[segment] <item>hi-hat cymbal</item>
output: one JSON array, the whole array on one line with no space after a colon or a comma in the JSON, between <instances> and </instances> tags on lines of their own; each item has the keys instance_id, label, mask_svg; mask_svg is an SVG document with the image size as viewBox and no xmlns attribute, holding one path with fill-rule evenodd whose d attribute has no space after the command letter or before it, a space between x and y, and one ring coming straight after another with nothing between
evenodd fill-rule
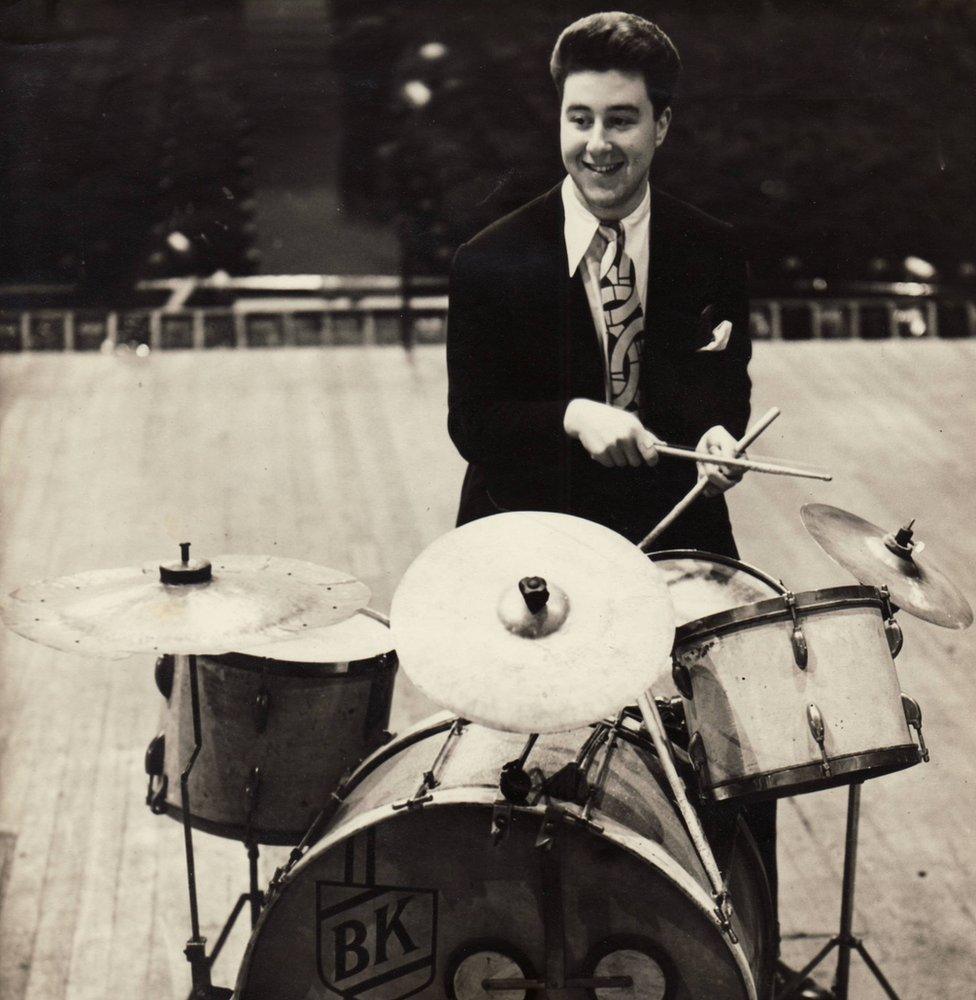
<instances>
[{"instance_id":1,"label":"hi-hat cymbal","mask_svg":"<svg viewBox=\"0 0 976 1000\"><path fill-rule=\"evenodd\" d=\"M800 511L805 528L825 552L864 585L888 588L892 603L919 618L947 628L966 628L973 623L973 612L965 597L922 550L922 545L914 540L911 525L889 532L849 512L825 504L806 504Z\"/></svg>"},{"instance_id":2,"label":"hi-hat cymbal","mask_svg":"<svg viewBox=\"0 0 976 1000\"><path fill-rule=\"evenodd\" d=\"M167 566L152 563L141 567L94 571L30 584L13 592L0 608L5 625L24 637L56 649L118 659L135 653L218 654L294 637L308 630L344 620L368 603L370 590L347 573L302 561L276 557L244 555L217 556L211 564L200 560ZM182 574L190 582L179 582Z\"/></svg>"},{"instance_id":3,"label":"hi-hat cymbal","mask_svg":"<svg viewBox=\"0 0 976 1000\"><path fill-rule=\"evenodd\" d=\"M675 622L667 587L659 571L635 546L608 528L574 517L556 513L514 512L492 516L455 529L429 546L407 570L394 596L391 613L392 632L400 662L409 677L429 698L468 719L499 729L529 733L568 730L617 712L669 669Z\"/></svg>"}]
</instances>

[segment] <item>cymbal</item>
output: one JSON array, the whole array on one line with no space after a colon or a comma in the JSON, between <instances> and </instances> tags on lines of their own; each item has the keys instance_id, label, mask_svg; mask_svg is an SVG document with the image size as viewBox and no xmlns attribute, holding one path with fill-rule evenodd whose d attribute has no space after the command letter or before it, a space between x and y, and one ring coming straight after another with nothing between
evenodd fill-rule
<instances>
[{"instance_id":1,"label":"cymbal","mask_svg":"<svg viewBox=\"0 0 976 1000\"><path fill-rule=\"evenodd\" d=\"M911 524L897 531L889 532L849 512L825 504L806 504L801 509L801 517L807 530L822 549L838 564L848 571L862 584L888 589L892 603L919 618L946 628L966 628L973 623L973 612L965 597L941 571L929 555L922 552L922 544L914 540Z\"/></svg>"},{"instance_id":2,"label":"cymbal","mask_svg":"<svg viewBox=\"0 0 976 1000\"><path fill-rule=\"evenodd\" d=\"M246 642L235 647L235 652L287 662L314 663L344 663L374 658L390 652L393 648L393 640L388 624L381 615L366 609L361 609L345 620L325 627L307 629L293 638L275 642L252 645Z\"/></svg>"},{"instance_id":3,"label":"cymbal","mask_svg":"<svg viewBox=\"0 0 976 1000\"><path fill-rule=\"evenodd\" d=\"M616 713L669 669L675 616L662 574L638 548L608 528L569 515L537 512L513 512L495 515L462 526L434 541L408 568L392 601L391 626L399 660L410 679L431 699L467 719L501 730L534 733L569 730Z\"/></svg>"},{"instance_id":4,"label":"cymbal","mask_svg":"<svg viewBox=\"0 0 976 1000\"><path fill-rule=\"evenodd\" d=\"M92 571L27 585L13 592L0 606L0 615L7 626L26 638L57 649L115 659L137 653L218 654L297 636L307 629L329 625L349 617L369 601L370 589L344 572L293 559L253 555L220 555L211 562L187 559L185 551L183 563ZM193 582L178 582L181 573Z\"/></svg>"}]
</instances>

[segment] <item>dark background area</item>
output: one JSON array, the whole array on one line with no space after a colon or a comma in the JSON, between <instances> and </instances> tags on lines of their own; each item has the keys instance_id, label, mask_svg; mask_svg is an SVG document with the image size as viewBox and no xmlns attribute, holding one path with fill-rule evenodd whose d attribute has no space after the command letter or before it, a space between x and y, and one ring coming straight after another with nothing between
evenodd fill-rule
<instances>
[{"instance_id":1,"label":"dark background area","mask_svg":"<svg viewBox=\"0 0 976 1000\"><path fill-rule=\"evenodd\" d=\"M548 51L562 26L599 5L549 0L492 3L283 0L136 4L33 0L1 7L0 282L72 282L95 298L118 297L139 278L191 273L306 270L345 273L395 270L403 257L414 273L444 274L456 244L560 178L556 94L547 74ZM823 0L685 0L659 4L633 3L628 8L658 21L678 44L686 67L672 131L654 169L658 185L736 225L750 250L756 278L774 288L803 277L899 279L908 254L930 260L946 283L971 283L976 236L976 8L966 0L862 0L841 5ZM373 233L388 233L393 255Z\"/></svg>"}]
</instances>

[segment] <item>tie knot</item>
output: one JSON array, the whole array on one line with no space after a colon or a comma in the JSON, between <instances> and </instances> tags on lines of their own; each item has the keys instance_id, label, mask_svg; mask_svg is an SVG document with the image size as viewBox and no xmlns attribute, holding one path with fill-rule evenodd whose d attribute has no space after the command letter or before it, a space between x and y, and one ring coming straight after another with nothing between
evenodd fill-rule
<instances>
[{"instance_id":1,"label":"tie knot","mask_svg":"<svg viewBox=\"0 0 976 1000\"><path fill-rule=\"evenodd\" d=\"M618 220L599 220L599 230L608 243L622 240L623 235L620 224Z\"/></svg>"}]
</instances>

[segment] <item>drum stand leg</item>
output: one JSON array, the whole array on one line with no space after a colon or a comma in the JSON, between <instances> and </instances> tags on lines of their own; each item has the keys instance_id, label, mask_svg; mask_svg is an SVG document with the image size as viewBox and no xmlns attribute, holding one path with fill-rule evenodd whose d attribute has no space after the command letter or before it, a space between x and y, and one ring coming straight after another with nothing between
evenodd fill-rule
<instances>
[{"instance_id":1,"label":"drum stand leg","mask_svg":"<svg viewBox=\"0 0 976 1000\"><path fill-rule=\"evenodd\" d=\"M860 939L852 933L854 903L857 847L859 825L861 782L856 782L849 786L842 895L839 931L804 968L797 973L777 996L775 1000L785 1000L794 995L805 979L828 955L836 947L838 951L837 967L833 989L837 1000L849 1000L849 985L851 952L856 950L890 1000L899 1000L898 996Z\"/></svg>"},{"instance_id":2,"label":"drum stand leg","mask_svg":"<svg viewBox=\"0 0 976 1000\"><path fill-rule=\"evenodd\" d=\"M202 744L200 708L196 656L190 654L187 658L190 683L194 746L180 777L181 803L191 924L191 936L183 950L191 969L192 988L189 1000L229 1000L233 991L212 986L210 974L210 961L206 954L206 939L200 935L190 808L189 776L198 757Z\"/></svg>"}]
</instances>

